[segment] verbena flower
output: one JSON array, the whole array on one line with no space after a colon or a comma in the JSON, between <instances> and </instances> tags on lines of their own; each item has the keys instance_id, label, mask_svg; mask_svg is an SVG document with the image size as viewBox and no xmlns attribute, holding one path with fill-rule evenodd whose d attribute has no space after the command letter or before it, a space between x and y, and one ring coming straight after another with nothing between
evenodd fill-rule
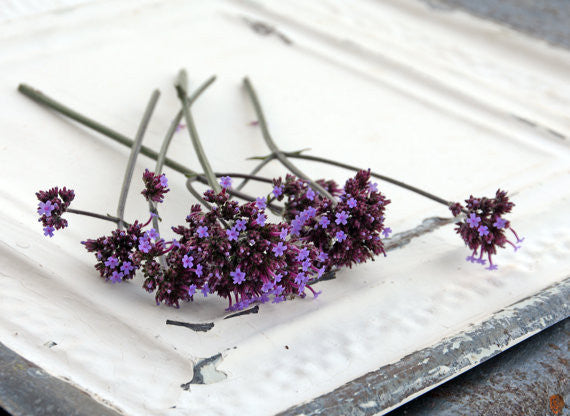
<instances>
[{"instance_id":1,"label":"verbena flower","mask_svg":"<svg viewBox=\"0 0 570 416\"><path fill-rule=\"evenodd\" d=\"M277 199L285 201L285 217L291 224L291 235L312 242L321 253L327 257L324 263L326 270L338 267L350 267L354 264L364 262L379 254L385 254L381 236L387 237L392 230L384 226L385 207L391 202L377 191L377 185L370 183L370 171L361 170L354 177L348 180L342 190L332 181L317 181L335 197L337 202L336 207L327 199L311 190L305 182L288 174L283 185L283 195ZM274 185L279 185L283 182L279 179L274 181Z\"/></svg>"},{"instance_id":2,"label":"verbena flower","mask_svg":"<svg viewBox=\"0 0 570 416\"><path fill-rule=\"evenodd\" d=\"M102 277L113 282L117 282L121 280L133 279L136 270L140 267L141 261L141 257L136 255L139 243L139 239L143 238L142 226L139 222L135 221L136 222L125 230L116 229L109 236L105 236L94 239L90 239L81 242L89 252L94 253L97 260L95 267L99 272Z\"/></svg>"},{"instance_id":3,"label":"verbena flower","mask_svg":"<svg viewBox=\"0 0 570 416\"><path fill-rule=\"evenodd\" d=\"M225 176L220 178L220 183L221 187L225 189L230 188L232 184L232 180L231 177L227 176Z\"/></svg>"},{"instance_id":4,"label":"verbena flower","mask_svg":"<svg viewBox=\"0 0 570 416\"><path fill-rule=\"evenodd\" d=\"M204 199L217 207L206 214L198 204L193 206L184 226L173 227L173 231L180 236L178 240L179 246L171 248L166 256L168 268L161 279L149 279L150 287L157 288L157 301L176 306L183 300L190 300L200 291L206 294L212 293L229 300L229 310L242 309L255 302L263 303L272 299L278 303L293 295L306 296L305 290L315 293L307 283L309 279L318 274L324 263L318 259L319 253L312 243L287 235L288 225L269 223L265 214L265 205L257 202L242 204L230 200L224 188L221 193L216 194L211 190L205 192ZM193 267L184 267L184 256L193 256Z\"/></svg>"},{"instance_id":5,"label":"verbena flower","mask_svg":"<svg viewBox=\"0 0 570 416\"><path fill-rule=\"evenodd\" d=\"M73 190L64 187L61 189L55 187L45 191L37 191L36 196L40 202L39 202L37 211L40 216L38 221L41 222L44 227L44 235L51 237L53 237L53 231L65 228L68 224L67 220L61 217L65 212L76 195Z\"/></svg>"},{"instance_id":6,"label":"verbena flower","mask_svg":"<svg viewBox=\"0 0 570 416\"><path fill-rule=\"evenodd\" d=\"M143 181L146 188L141 192L147 201L152 201L162 203L164 198L165 193L169 192L168 184L168 180L164 174L160 174L158 175L152 172L146 169L143 175Z\"/></svg>"},{"instance_id":7,"label":"verbena flower","mask_svg":"<svg viewBox=\"0 0 570 416\"><path fill-rule=\"evenodd\" d=\"M509 199L506 192L498 189L494 198L476 198L472 196L466 200L465 207L459 203L451 204L450 209L455 217L465 210L466 216L464 220L456 223L456 231L462 238L467 246L474 252L466 258L467 261L484 265L489 261L488 270L496 270L497 266L492 262L492 256L496 254L498 247L504 248L506 244L510 244L517 251L520 247L522 240L511 226L509 222L502 217L511 211L514 205ZM509 229L515 238L514 242L508 239L506 233Z\"/></svg>"}]
</instances>

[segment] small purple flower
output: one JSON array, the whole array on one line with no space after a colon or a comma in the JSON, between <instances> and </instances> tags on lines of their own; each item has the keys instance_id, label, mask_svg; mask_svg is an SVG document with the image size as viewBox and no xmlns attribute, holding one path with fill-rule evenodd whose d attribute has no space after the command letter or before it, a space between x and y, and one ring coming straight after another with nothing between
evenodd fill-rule
<instances>
[{"instance_id":1,"label":"small purple flower","mask_svg":"<svg viewBox=\"0 0 570 416\"><path fill-rule=\"evenodd\" d=\"M274 279L276 283L279 283L283 277L284 276L280 273L276 274ZM281 287L280 285L279 287Z\"/></svg>"},{"instance_id":2,"label":"small purple flower","mask_svg":"<svg viewBox=\"0 0 570 416\"><path fill-rule=\"evenodd\" d=\"M341 224L345 225L347 224L348 214L344 210L339 213L337 213L335 214L336 218L335 223L337 224Z\"/></svg>"},{"instance_id":3,"label":"small purple flower","mask_svg":"<svg viewBox=\"0 0 570 416\"><path fill-rule=\"evenodd\" d=\"M122 273L115 271L111 274L110 279L110 281L113 283L117 283L121 281L123 276L123 273Z\"/></svg>"},{"instance_id":4,"label":"small purple flower","mask_svg":"<svg viewBox=\"0 0 570 416\"><path fill-rule=\"evenodd\" d=\"M131 263L132 262L126 261L120 266L120 270L125 273L127 274L131 272L134 268Z\"/></svg>"},{"instance_id":5,"label":"small purple flower","mask_svg":"<svg viewBox=\"0 0 570 416\"><path fill-rule=\"evenodd\" d=\"M276 199L277 198L283 193L283 186L281 185L277 186L274 186L273 190L272 192Z\"/></svg>"},{"instance_id":6,"label":"small purple flower","mask_svg":"<svg viewBox=\"0 0 570 416\"><path fill-rule=\"evenodd\" d=\"M465 221L469 224L470 228L477 228L479 223L481 222L481 219L478 217L473 213L471 213L469 218Z\"/></svg>"},{"instance_id":7,"label":"small purple flower","mask_svg":"<svg viewBox=\"0 0 570 416\"><path fill-rule=\"evenodd\" d=\"M208 229L208 227L206 226L199 226L197 229L198 236L201 238L204 238L209 236Z\"/></svg>"},{"instance_id":8,"label":"small purple flower","mask_svg":"<svg viewBox=\"0 0 570 416\"><path fill-rule=\"evenodd\" d=\"M231 241L237 241L238 239L239 234L237 231L235 226L229 230L226 230L226 235L228 236L228 240Z\"/></svg>"},{"instance_id":9,"label":"small purple flower","mask_svg":"<svg viewBox=\"0 0 570 416\"><path fill-rule=\"evenodd\" d=\"M257 197L256 200L255 204L258 209L261 210L265 210L266 208L266 199L262 197Z\"/></svg>"},{"instance_id":10,"label":"small purple flower","mask_svg":"<svg viewBox=\"0 0 570 416\"><path fill-rule=\"evenodd\" d=\"M319 224L324 229L326 229L330 223L330 220L325 216L324 216L320 219Z\"/></svg>"},{"instance_id":11,"label":"small purple flower","mask_svg":"<svg viewBox=\"0 0 570 416\"><path fill-rule=\"evenodd\" d=\"M196 286L197 285L193 284L191 285L190 285L188 290L188 294L190 297L194 295L196 291Z\"/></svg>"},{"instance_id":12,"label":"small purple flower","mask_svg":"<svg viewBox=\"0 0 570 416\"><path fill-rule=\"evenodd\" d=\"M291 221L292 230L291 228L291 235L299 235L302 228L304 224L304 222L301 218L297 217Z\"/></svg>"},{"instance_id":13,"label":"small purple flower","mask_svg":"<svg viewBox=\"0 0 570 416\"><path fill-rule=\"evenodd\" d=\"M294 280L294 282L298 285L300 285L304 283L305 279L305 274L301 272L302 273L298 273Z\"/></svg>"},{"instance_id":14,"label":"small purple flower","mask_svg":"<svg viewBox=\"0 0 570 416\"><path fill-rule=\"evenodd\" d=\"M163 173L160 177L159 181L161 186L165 188L169 187L168 186L168 180L167 178Z\"/></svg>"},{"instance_id":15,"label":"small purple flower","mask_svg":"<svg viewBox=\"0 0 570 416\"><path fill-rule=\"evenodd\" d=\"M158 232L153 228L151 228L148 232L148 237L156 240L160 238L160 236Z\"/></svg>"},{"instance_id":16,"label":"small purple flower","mask_svg":"<svg viewBox=\"0 0 570 416\"><path fill-rule=\"evenodd\" d=\"M285 297L281 295L277 296L275 296L272 302L273 303L279 303L285 301Z\"/></svg>"},{"instance_id":17,"label":"small purple flower","mask_svg":"<svg viewBox=\"0 0 570 416\"><path fill-rule=\"evenodd\" d=\"M49 199L46 203L42 202L39 203L39 207L37 211L39 215L45 215L46 217L50 217L53 210L57 208L57 204L53 204Z\"/></svg>"},{"instance_id":18,"label":"small purple flower","mask_svg":"<svg viewBox=\"0 0 570 416\"><path fill-rule=\"evenodd\" d=\"M288 229L285 227L283 228L282 228L279 235L280 237L280 239L285 240L287 237L288 233Z\"/></svg>"},{"instance_id":19,"label":"small purple flower","mask_svg":"<svg viewBox=\"0 0 570 416\"><path fill-rule=\"evenodd\" d=\"M378 192L378 184L376 183L369 183L368 186L369 191L372 192Z\"/></svg>"},{"instance_id":20,"label":"small purple flower","mask_svg":"<svg viewBox=\"0 0 570 416\"><path fill-rule=\"evenodd\" d=\"M488 227L483 225L482 225L478 227L478 231L480 236L487 236L489 233Z\"/></svg>"},{"instance_id":21,"label":"small purple flower","mask_svg":"<svg viewBox=\"0 0 570 416\"><path fill-rule=\"evenodd\" d=\"M494 222L493 226L499 229L503 229L505 226L507 221L500 217L497 217L496 221Z\"/></svg>"},{"instance_id":22,"label":"small purple flower","mask_svg":"<svg viewBox=\"0 0 570 416\"><path fill-rule=\"evenodd\" d=\"M318 273L317 278L323 277L322 276L324 273L326 269L325 266L322 266L322 267L318 269Z\"/></svg>"},{"instance_id":23,"label":"small purple flower","mask_svg":"<svg viewBox=\"0 0 570 416\"><path fill-rule=\"evenodd\" d=\"M141 239L141 240L138 247L140 251L141 251L144 253L149 253L152 248L151 244L150 244L149 240L145 239Z\"/></svg>"},{"instance_id":24,"label":"small purple flower","mask_svg":"<svg viewBox=\"0 0 570 416\"><path fill-rule=\"evenodd\" d=\"M256 219L257 224L264 227L267 216L263 214L259 214Z\"/></svg>"},{"instance_id":25,"label":"small purple flower","mask_svg":"<svg viewBox=\"0 0 570 416\"><path fill-rule=\"evenodd\" d=\"M182 263L184 268L192 268L193 266L193 262L194 258L192 256L184 255L184 256L182 259Z\"/></svg>"},{"instance_id":26,"label":"small purple flower","mask_svg":"<svg viewBox=\"0 0 570 416\"><path fill-rule=\"evenodd\" d=\"M240 219L235 222L235 229L238 231L245 231L246 229L246 220L244 219Z\"/></svg>"},{"instance_id":27,"label":"small purple flower","mask_svg":"<svg viewBox=\"0 0 570 416\"><path fill-rule=\"evenodd\" d=\"M336 238L339 242L343 242L347 238L346 234L342 231L338 231L335 236L336 236Z\"/></svg>"},{"instance_id":28,"label":"small purple flower","mask_svg":"<svg viewBox=\"0 0 570 416\"><path fill-rule=\"evenodd\" d=\"M308 257L310 253L308 249L304 247L299 251L299 252L296 259L299 261L301 261Z\"/></svg>"},{"instance_id":29,"label":"small purple flower","mask_svg":"<svg viewBox=\"0 0 570 416\"><path fill-rule=\"evenodd\" d=\"M312 201L314 200L316 194L315 193L310 187L305 194L306 198Z\"/></svg>"},{"instance_id":30,"label":"small purple flower","mask_svg":"<svg viewBox=\"0 0 570 416\"><path fill-rule=\"evenodd\" d=\"M305 214L307 220L312 218L316 216L317 212L316 208L315 208L311 206L302 212L306 213Z\"/></svg>"},{"instance_id":31,"label":"small purple flower","mask_svg":"<svg viewBox=\"0 0 570 416\"><path fill-rule=\"evenodd\" d=\"M198 264L196 267L195 272L198 277L201 277L203 273L203 268L201 264Z\"/></svg>"},{"instance_id":32,"label":"small purple flower","mask_svg":"<svg viewBox=\"0 0 570 416\"><path fill-rule=\"evenodd\" d=\"M347 204L350 208L355 208L357 205L357 200L352 197L348 199Z\"/></svg>"},{"instance_id":33,"label":"small purple flower","mask_svg":"<svg viewBox=\"0 0 570 416\"><path fill-rule=\"evenodd\" d=\"M43 228L44 233L44 237L45 236L53 237L53 232L55 229L55 228L51 226L47 226Z\"/></svg>"},{"instance_id":34,"label":"small purple flower","mask_svg":"<svg viewBox=\"0 0 570 416\"><path fill-rule=\"evenodd\" d=\"M275 253L275 257L279 257L282 256L286 248L286 246L280 241L277 245L273 247L272 251Z\"/></svg>"},{"instance_id":35,"label":"small purple flower","mask_svg":"<svg viewBox=\"0 0 570 416\"><path fill-rule=\"evenodd\" d=\"M325 262L328 258L328 254L322 251L321 251L318 256L317 259L319 262Z\"/></svg>"},{"instance_id":36,"label":"small purple flower","mask_svg":"<svg viewBox=\"0 0 570 416\"><path fill-rule=\"evenodd\" d=\"M232 184L232 180L229 176L225 176L220 179L220 185L225 189L230 188Z\"/></svg>"},{"instance_id":37,"label":"small purple flower","mask_svg":"<svg viewBox=\"0 0 570 416\"><path fill-rule=\"evenodd\" d=\"M383 231L382 233L384 238L388 238L391 233L392 233L392 229L390 227L386 227Z\"/></svg>"},{"instance_id":38,"label":"small purple flower","mask_svg":"<svg viewBox=\"0 0 570 416\"><path fill-rule=\"evenodd\" d=\"M308 271L309 267L311 266L311 262L310 259L307 258L302 264L302 270L304 271Z\"/></svg>"},{"instance_id":39,"label":"small purple flower","mask_svg":"<svg viewBox=\"0 0 570 416\"><path fill-rule=\"evenodd\" d=\"M205 298L209 294L210 290L210 289L207 282L206 282L203 287L201 291Z\"/></svg>"},{"instance_id":40,"label":"small purple flower","mask_svg":"<svg viewBox=\"0 0 570 416\"><path fill-rule=\"evenodd\" d=\"M113 256L110 256L104 264L111 269L113 269L117 267L119 262L117 258Z\"/></svg>"},{"instance_id":41,"label":"small purple flower","mask_svg":"<svg viewBox=\"0 0 570 416\"><path fill-rule=\"evenodd\" d=\"M233 279L233 283L238 285L242 283L245 279L245 272L242 272L239 266L238 266L235 271L231 272L230 275Z\"/></svg>"},{"instance_id":42,"label":"small purple flower","mask_svg":"<svg viewBox=\"0 0 570 416\"><path fill-rule=\"evenodd\" d=\"M268 281L264 283L261 289L262 291L262 292L266 293L270 291L274 288L274 283L269 281Z\"/></svg>"}]
</instances>

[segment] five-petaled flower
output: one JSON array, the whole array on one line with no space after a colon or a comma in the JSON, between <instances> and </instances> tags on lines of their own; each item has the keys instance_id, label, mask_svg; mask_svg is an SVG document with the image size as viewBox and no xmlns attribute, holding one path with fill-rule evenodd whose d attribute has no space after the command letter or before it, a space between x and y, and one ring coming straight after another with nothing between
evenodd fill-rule
<instances>
[{"instance_id":1,"label":"five-petaled flower","mask_svg":"<svg viewBox=\"0 0 570 416\"><path fill-rule=\"evenodd\" d=\"M208 227L206 226L199 226L196 231L199 237L204 238L209 236Z\"/></svg>"},{"instance_id":2,"label":"five-petaled flower","mask_svg":"<svg viewBox=\"0 0 570 416\"><path fill-rule=\"evenodd\" d=\"M194 259L192 256L188 256L186 253L182 259L182 264L184 268L192 268Z\"/></svg>"},{"instance_id":3,"label":"five-petaled flower","mask_svg":"<svg viewBox=\"0 0 570 416\"><path fill-rule=\"evenodd\" d=\"M238 266L235 271L231 272L230 275L233 279L233 283L238 285L245 281L245 272L242 272L239 266Z\"/></svg>"},{"instance_id":4,"label":"five-petaled flower","mask_svg":"<svg viewBox=\"0 0 570 416\"><path fill-rule=\"evenodd\" d=\"M221 176L220 183L221 187L225 189L230 188L232 184L232 180L231 177L227 176L223 176L222 178Z\"/></svg>"},{"instance_id":5,"label":"five-petaled flower","mask_svg":"<svg viewBox=\"0 0 570 416\"><path fill-rule=\"evenodd\" d=\"M335 223L341 225L339 224L346 225L347 223L348 215L345 210L340 212L338 212L335 214L336 218Z\"/></svg>"}]
</instances>

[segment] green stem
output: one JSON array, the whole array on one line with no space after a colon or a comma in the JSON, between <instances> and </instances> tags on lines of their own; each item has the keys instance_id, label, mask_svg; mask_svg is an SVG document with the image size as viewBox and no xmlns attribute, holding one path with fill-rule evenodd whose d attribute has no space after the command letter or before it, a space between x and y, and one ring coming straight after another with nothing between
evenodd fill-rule
<instances>
[{"instance_id":1,"label":"green stem","mask_svg":"<svg viewBox=\"0 0 570 416\"><path fill-rule=\"evenodd\" d=\"M108 215L104 215L95 213L88 211L80 210L69 208L65 211L65 212L92 217L112 222L119 224L122 220L119 218ZM125 225L130 226L130 224L126 223L125 224Z\"/></svg>"},{"instance_id":2,"label":"green stem","mask_svg":"<svg viewBox=\"0 0 570 416\"><path fill-rule=\"evenodd\" d=\"M166 134L161 146L156 163L155 170L155 174L160 175L163 167L168 149L182 117L182 111L179 111L172 121ZM154 202L149 200L148 203L150 212L156 214L152 219L153 227L160 236L158 209ZM166 268L166 262L163 254L159 258L160 265Z\"/></svg>"},{"instance_id":3,"label":"green stem","mask_svg":"<svg viewBox=\"0 0 570 416\"><path fill-rule=\"evenodd\" d=\"M21 83L18 87L18 91L32 100L66 116L77 122L98 132L132 149L134 141L128 137L76 111L55 100L30 86ZM194 173L192 170L177 162L166 157L163 164L183 174L190 173ZM189 104L193 103L215 80L216 76L212 76L198 88L188 100ZM155 151L145 146L141 146L140 153L155 160L158 160L158 153ZM180 120L182 116L182 109L179 113Z\"/></svg>"},{"instance_id":4,"label":"green stem","mask_svg":"<svg viewBox=\"0 0 570 416\"><path fill-rule=\"evenodd\" d=\"M376 173L371 171L371 176L390 183L418 194L448 207L451 205L451 202L413 186L387 176ZM300 154L300 152L283 152L287 157L308 160L327 164L358 172L357 171L364 170L358 167L329 159L320 157ZM258 166L262 166L262 167L270 161L277 158L276 154L271 154L266 156L250 158L250 159L263 160Z\"/></svg>"},{"instance_id":5,"label":"green stem","mask_svg":"<svg viewBox=\"0 0 570 416\"><path fill-rule=\"evenodd\" d=\"M277 146L270 135L262 109L256 93L247 76L244 80L244 85L253 104L262 133L264 139L271 151L283 165L299 178L305 180L312 189L329 199L334 206L336 205L336 201L332 195L327 190L312 180L288 160L286 156Z\"/></svg>"},{"instance_id":6,"label":"green stem","mask_svg":"<svg viewBox=\"0 0 570 416\"><path fill-rule=\"evenodd\" d=\"M188 83L186 71L181 69L175 87L177 91L179 99L181 100L183 112L192 143L197 156L207 178L210 186L214 190L215 194L221 192L221 187L218 183L208 160L202 147L190 109L187 100L187 85Z\"/></svg>"},{"instance_id":7,"label":"green stem","mask_svg":"<svg viewBox=\"0 0 570 416\"><path fill-rule=\"evenodd\" d=\"M127 165L119 199L117 211L117 216L120 220L118 226L119 230L123 228L123 223L124 211L127 197L134 170L136 159L140 150L142 145L142 141L160 94L159 90L154 90L149 101L135 137L134 145L132 146Z\"/></svg>"}]
</instances>

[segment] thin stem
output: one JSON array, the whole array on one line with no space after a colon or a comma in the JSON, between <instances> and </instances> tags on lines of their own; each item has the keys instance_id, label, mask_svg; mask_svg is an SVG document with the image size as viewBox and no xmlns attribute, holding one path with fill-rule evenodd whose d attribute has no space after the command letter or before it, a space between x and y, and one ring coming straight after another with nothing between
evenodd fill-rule
<instances>
[{"instance_id":1,"label":"thin stem","mask_svg":"<svg viewBox=\"0 0 570 416\"><path fill-rule=\"evenodd\" d=\"M192 184L192 183L194 179L192 178L188 178L186 182L186 186L187 188L194 197L204 206L209 210L212 211L213 207L208 202L204 200L200 194L194 188ZM220 223L225 227L223 228L229 229L229 225L221 218L217 218ZM207 180L205 180L205 184L208 184ZM203 178L199 176L195 178Z\"/></svg>"},{"instance_id":2,"label":"thin stem","mask_svg":"<svg viewBox=\"0 0 570 416\"><path fill-rule=\"evenodd\" d=\"M160 94L159 90L154 90L149 101L135 137L133 148L132 146L126 169L117 209L117 217L121 219L118 225L119 229L123 229L123 221L125 205L133 174L135 162L142 145L142 141Z\"/></svg>"},{"instance_id":3,"label":"thin stem","mask_svg":"<svg viewBox=\"0 0 570 416\"><path fill-rule=\"evenodd\" d=\"M413 186L387 176L376 173L371 171L371 176L376 178L393 184L423 196L434 201L449 207L451 202ZM358 167L329 159L315 156L299 154L301 152L283 152L287 157L314 161L331 165L354 171L364 170ZM266 156L251 158L252 159L260 159L263 161L257 166L263 166L277 157L274 153Z\"/></svg>"},{"instance_id":4,"label":"thin stem","mask_svg":"<svg viewBox=\"0 0 570 416\"><path fill-rule=\"evenodd\" d=\"M130 148L134 145L134 141L128 137L76 111L55 100L36 89L25 84L19 84L18 91L34 101L62 114L85 126L90 128ZM197 89L187 101L191 104L215 81L216 77L212 76ZM192 170L177 162L165 157L164 164L174 170L184 174L193 172ZM140 153L157 161L158 156L157 152L145 146L141 146ZM179 113L181 119L182 115L182 109Z\"/></svg>"},{"instance_id":5,"label":"thin stem","mask_svg":"<svg viewBox=\"0 0 570 416\"><path fill-rule=\"evenodd\" d=\"M244 80L244 85L253 104L262 133L263 137L271 151L283 165L299 178L305 180L311 188L329 199L333 205L336 205L336 201L332 195L324 188L312 180L288 160L286 156L277 146L270 135L262 109L255 91L247 76Z\"/></svg>"},{"instance_id":6,"label":"thin stem","mask_svg":"<svg viewBox=\"0 0 570 416\"><path fill-rule=\"evenodd\" d=\"M218 183L203 149L196 128L187 100L187 85L188 83L186 71L181 69L175 86L178 96L182 103L183 113L185 118L192 143L197 156L207 178L210 186L214 190L215 194L221 192L221 187Z\"/></svg>"},{"instance_id":7,"label":"thin stem","mask_svg":"<svg viewBox=\"0 0 570 416\"><path fill-rule=\"evenodd\" d=\"M127 147L132 148L134 141L128 137L82 114L81 114L35 89L25 84L19 84L18 91L34 101L70 118L75 121L108 137ZM165 156L163 164L180 173L187 175L195 175L197 172ZM187 100L189 104L194 103L201 94L215 81L216 77L212 76L199 87ZM159 153L152 149L142 145L139 153L158 161ZM179 122L183 114L181 109L175 118ZM178 124L173 121L170 127L175 125L174 130ZM249 196L247 200L253 200Z\"/></svg>"},{"instance_id":8,"label":"thin stem","mask_svg":"<svg viewBox=\"0 0 570 416\"><path fill-rule=\"evenodd\" d=\"M99 214L88 211L81 210L68 208L65 212L92 217L112 222L119 224L122 220L118 218L113 216ZM125 225L130 226L130 224L126 223L125 224Z\"/></svg>"},{"instance_id":9,"label":"thin stem","mask_svg":"<svg viewBox=\"0 0 570 416\"><path fill-rule=\"evenodd\" d=\"M163 141L158 156L156 163L155 170L155 174L160 175L165 162L166 154L175 133L182 117L182 110L180 110L174 118L171 123ZM149 200L148 202L149 206L149 212L156 214L152 219L153 227L160 236L158 211L156 206L153 202ZM159 258L160 265L166 268L166 262L163 254Z\"/></svg>"},{"instance_id":10,"label":"thin stem","mask_svg":"<svg viewBox=\"0 0 570 416\"><path fill-rule=\"evenodd\" d=\"M258 173L264 166L273 160L273 158L266 158L261 161L250 173L250 175L254 175ZM236 188L236 190L240 191L249 181L251 179L247 178L244 178L241 182Z\"/></svg>"},{"instance_id":11,"label":"thin stem","mask_svg":"<svg viewBox=\"0 0 570 416\"><path fill-rule=\"evenodd\" d=\"M263 167L277 157L273 154L272 153L271 157L261 158L262 160L250 173L249 175L256 175ZM252 178L246 178L242 180L242 181L235 189L239 191L240 190L248 183L250 179L254 179ZM299 153L310 149L306 148L308 149L303 149L292 153ZM285 152L286 155L291 154L291 152Z\"/></svg>"}]
</instances>

